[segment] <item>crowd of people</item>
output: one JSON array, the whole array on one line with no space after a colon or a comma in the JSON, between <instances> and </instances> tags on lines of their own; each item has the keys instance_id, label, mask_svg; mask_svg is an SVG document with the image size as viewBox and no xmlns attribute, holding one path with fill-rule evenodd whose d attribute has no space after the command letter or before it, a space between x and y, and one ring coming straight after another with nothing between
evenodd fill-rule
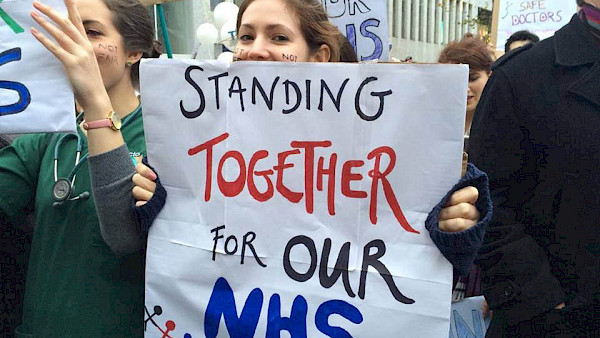
<instances>
[{"instance_id":1,"label":"crowd of people","mask_svg":"<svg viewBox=\"0 0 600 338\"><path fill-rule=\"evenodd\" d=\"M506 42L507 54L496 61L483 41L470 35L448 44L440 54L438 63L469 64L469 82L466 96L464 164L462 177L431 212L425 224L433 241L454 268L454 300L483 294L493 317L487 336L542 336L587 337L600 336L600 237L597 233L600 182L598 129L600 116L600 0L577 0L579 11L554 37L541 41L529 32L518 32ZM35 0L31 16L45 31L31 30L31 34L62 63L75 95L78 126L77 134L28 134L6 142L0 154L0 267L2 291L0 321L2 335L21 337L85 337L106 336L137 337L143 335L144 312L144 267L147 232L168 197L156 173L144 158L146 150L138 90L140 58L159 56L149 13L138 0L66 0L67 16ZM294 55L297 62L358 62L353 48L328 18L319 0L246 0L240 7L236 26L238 40L234 60L283 61L282 55ZM107 52L106 46L113 46L110 57L96 57Z\"/></svg>"}]
</instances>

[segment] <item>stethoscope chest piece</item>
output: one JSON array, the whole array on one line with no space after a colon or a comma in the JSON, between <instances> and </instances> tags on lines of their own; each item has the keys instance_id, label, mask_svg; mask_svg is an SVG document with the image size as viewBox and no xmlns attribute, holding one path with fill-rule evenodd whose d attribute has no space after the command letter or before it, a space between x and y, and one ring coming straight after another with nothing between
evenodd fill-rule
<instances>
[{"instance_id":1,"label":"stethoscope chest piece","mask_svg":"<svg viewBox=\"0 0 600 338\"><path fill-rule=\"evenodd\" d=\"M71 190L71 184L69 180L64 178L59 178L61 179L56 180L54 184L53 183L52 194L53 199L57 202L60 202L65 200L70 196Z\"/></svg>"}]
</instances>

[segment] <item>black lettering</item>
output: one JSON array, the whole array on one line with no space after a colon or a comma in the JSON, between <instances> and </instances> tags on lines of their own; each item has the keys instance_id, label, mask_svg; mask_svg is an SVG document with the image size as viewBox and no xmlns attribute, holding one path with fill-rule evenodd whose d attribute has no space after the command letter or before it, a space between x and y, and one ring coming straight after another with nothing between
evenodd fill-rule
<instances>
[{"instance_id":1,"label":"black lettering","mask_svg":"<svg viewBox=\"0 0 600 338\"><path fill-rule=\"evenodd\" d=\"M245 88L242 88L241 81L239 77L235 76L230 86L229 91L229 97L231 98L233 94L234 93L238 93L240 97L240 102L241 110L244 111L244 107L243 94L246 90ZM236 85L237 83L237 89L234 89L234 85Z\"/></svg>"},{"instance_id":2,"label":"black lettering","mask_svg":"<svg viewBox=\"0 0 600 338\"><path fill-rule=\"evenodd\" d=\"M351 242L346 242L341 248L334 268L330 277L327 273L329 256L331 248L331 239L327 238L325 240L320 263L319 278L320 284L325 288L331 288L342 274L343 285L349 297L355 297L355 294L352 289L349 280L349 276L348 267Z\"/></svg>"},{"instance_id":3,"label":"black lettering","mask_svg":"<svg viewBox=\"0 0 600 338\"><path fill-rule=\"evenodd\" d=\"M274 80L272 84L269 96L269 98L267 98L266 94L262 86L256 77L253 78L252 89L252 103L256 105L256 89L258 89L266 104L270 111L272 110L273 104L273 99L275 87L280 78L278 75Z\"/></svg>"},{"instance_id":4,"label":"black lettering","mask_svg":"<svg viewBox=\"0 0 600 338\"><path fill-rule=\"evenodd\" d=\"M294 112L299 106L302 100L302 95L300 90L297 84L296 83L289 80L287 80L283 82L285 88L286 102L289 106L290 102L289 88L290 84L294 89L296 94L296 102L294 106L290 109L283 109L282 112L284 114L288 114Z\"/></svg>"},{"instance_id":5,"label":"black lettering","mask_svg":"<svg viewBox=\"0 0 600 338\"><path fill-rule=\"evenodd\" d=\"M205 97L202 90L198 85L191 77L190 73L194 70L198 70L203 71L202 67L196 66L189 66L185 72L185 79L197 92L199 96L200 102L199 106L196 110L192 111L188 111L188 110L184 108L182 99L180 102L180 110L185 117L190 119L199 117L203 112L205 108L206 103L205 101Z\"/></svg>"},{"instance_id":6,"label":"black lettering","mask_svg":"<svg viewBox=\"0 0 600 338\"><path fill-rule=\"evenodd\" d=\"M224 246L224 250L226 254L231 255L235 254L235 251L236 253L238 247L238 243L236 237L232 235L230 236L228 236L225 242ZM234 249L232 250L228 250L229 244L232 239L234 243Z\"/></svg>"},{"instance_id":7,"label":"black lettering","mask_svg":"<svg viewBox=\"0 0 600 338\"><path fill-rule=\"evenodd\" d=\"M289 277L299 282L304 282L310 279L313 275L316 269L317 258L317 254L315 245L314 241L310 238L303 235L298 235L300 236L293 237L287 244L284 251L284 255L283 260L284 270ZM294 246L300 244L305 246L310 254L311 260L310 266L307 272L303 273L304 274L298 272L292 267L290 259L290 254L291 250Z\"/></svg>"},{"instance_id":8,"label":"black lettering","mask_svg":"<svg viewBox=\"0 0 600 338\"><path fill-rule=\"evenodd\" d=\"M403 295L396 286L390 272L384 264L379 260L385 253L386 249L385 244L382 240L376 239L365 245L363 252L363 259L362 263L358 294L361 299L365 299L365 290L368 267L371 266L376 269L382 278L383 278L395 299L400 302L406 304L413 304L415 301ZM378 250L372 255L370 255L370 248L375 248Z\"/></svg>"},{"instance_id":9,"label":"black lettering","mask_svg":"<svg viewBox=\"0 0 600 338\"><path fill-rule=\"evenodd\" d=\"M209 77L208 78L209 81L215 81L215 90L216 108L219 109L220 109L219 95L219 79L222 77L228 76L228 72L224 72L224 73L219 74Z\"/></svg>"},{"instance_id":10,"label":"black lettering","mask_svg":"<svg viewBox=\"0 0 600 338\"><path fill-rule=\"evenodd\" d=\"M212 260L215 261L216 259L216 249L219 238L220 239L224 238L224 236L219 234L219 230L221 230L225 229L225 225L221 225L221 226L214 228L211 231L211 233L215 232L215 236L213 238L214 243L212 253Z\"/></svg>"},{"instance_id":11,"label":"black lettering","mask_svg":"<svg viewBox=\"0 0 600 338\"><path fill-rule=\"evenodd\" d=\"M247 232L243 237L243 242L241 254L241 264L244 264L245 250L246 246L248 246L252 252L253 255L256 261L259 265L263 267L267 267L267 265L262 262L259 258L253 245L252 246L252 241L256 238L256 234L253 232ZM249 240L248 237L252 237Z\"/></svg>"},{"instance_id":12,"label":"black lettering","mask_svg":"<svg viewBox=\"0 0 600 338\"><path fill-rule=\"evenodd\" d=\"M357 91L355 98L355 108L357 113L363 120L368 121L373 121L379 118L383 112L384 108L384 97L392 94L392 89L384 92L371 92L370 95L375 97L379 97L380 101L379 107L377 112L374 116L369 116L363 113L360 107L360 96L364 86L371 82L379 79L375 77L368 77L362 82Z\"/></svg>"},{"instance_id":13,"label":"black lettering","mask_svg":"<svg viewBox=\"0 0 600 338\"><path fill-rule=\"evenodd\" d=\"M307 79L306 81L305 79L306 91L306 109L309 110L310 110L311 105L311 84L311 80Z\"/></svg>"},{"instance_id":14,"label":"black lettering","mask_svg":"<svg viewBox=\"0 0 600 338\"><path fill-rule=\"evenodd\" d=\"M334 104L338 112L340 112L340 109L341 97L344 89L350 78L346 78L343 82L339 90L338 91L336 98L333 97L333 94L329 88L327 84L322 78L321 83L320 99L318 109L323 112L323 103L324 91L328 91L327 92L330 98Z\"/></svg>"}]
</instances>

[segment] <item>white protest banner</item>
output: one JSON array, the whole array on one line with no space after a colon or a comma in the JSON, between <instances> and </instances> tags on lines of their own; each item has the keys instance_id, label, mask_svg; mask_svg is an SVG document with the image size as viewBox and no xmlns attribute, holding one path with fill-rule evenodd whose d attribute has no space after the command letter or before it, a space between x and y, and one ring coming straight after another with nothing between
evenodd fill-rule
<instances>
[{"instance_id":1,"label":"white protest banner","mask_svg":"<svg viewBox=\"0 0 600 338\"><path fill-rule=\"evenodd\" d=\"M389 61L390 57L389 50L387 4L386 0L321 0L330 18L330 20L346 37L357 53L358 61L364 61L378 59L384 61Z\"/></svg>"},{"instance_id":2,"label":"white protest banner","mask_svg":"<svg viewBox=\"0 0 600 338\"><path fill-rule=\"evenodd\" d=\"M287 331L294 337L348 336L367 337L397 336L400 331L419 337L440 337L448 335L449 325L452 269L431 240L423 224L430 210L460 177L468 68L462 65L335 64L321 63L235 62L228 67L216 61L168 60L144 60L141 71L141 94L149 158L169 193L166 205L152 227L148 239L146 278L146 337L279 337L280 331Z\"/></svg>"},{"instance_id":3,"label":"white protest banner","mask_svg":"<svg viewBox=\"0 0 600 338\"><path fill-rule=\"evenodd\" d=\"M65 132L74 132L76 127L75 120L73 93L65 74L61 63L42 45L37 41L29 31L29 27L35 27L44 32L31 18L30 13L33 9L32 0L0 0L0 133ZM47 0L43 2L62 12L66 12L63 0Z\"/></svg>"},{"instance_id":4,"label":"white protest banner","mask_svg":"<svg viewBox=\"0 0 600 338\"><path fill-rule=\"evenodd\" d=\"M577 8L575 1L565 0L545 0L529 1L499 0L498 26L497 43L496 49L503 52L506 40L514 33L521 30L528 30L537 35L542 39L552 36L556 30L567 24L576 12Z\"/></svg>"}]
</instances>

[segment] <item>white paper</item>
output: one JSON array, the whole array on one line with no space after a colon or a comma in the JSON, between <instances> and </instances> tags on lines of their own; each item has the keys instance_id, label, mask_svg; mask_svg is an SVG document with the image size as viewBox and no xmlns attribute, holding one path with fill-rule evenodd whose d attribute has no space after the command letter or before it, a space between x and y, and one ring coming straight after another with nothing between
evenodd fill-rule
<instances>
[{"instance_id":1,"label":"white paper","mask_svg":"<svg viewBox=\"0 0 600 338\"><path fill-rule=\"evenodd\" d=\"M292 330L292 335L316 337L346 333L358 337L393 336L406 331L418 337L441 337L448 334L449 326L452 268L432 242L424 225L427 214L460 177L468 68L463 65L324 64L261 62L235 62L229 67L213 61L151 60L142 62L141 93L149 159L158 172L168 192L167 203L151 229L148 242L146 279L147 337L160 337L166 332L173 337L221 337L278 335L281 327ZM319 273L331 275L340 251L348 254L339 279L329 286ZM306 170L306 149L294 142L324 142L329 146L315 148L313 166ZM361 291L361 274L365 249L382 274L367 264ZM335 185L329 190L329 175L319 175L331 168L331 154L335 154ZM395 199L408 224L402 223L391 209ZM330 245L329 261L320 269L325 244ZM270 189L263 174L271 170L272 194L262 195ZM386 183L377 175L369 175L377 163ZM216 140L209 158L206 145L208 140ZM296 88L302 97L294 112L283 113L297 106ZM211 159L211 180L207 176L207 158ZM225 321L218 313L218 306L227 313ZM282 172L281 186L277 189L277 175ZM286 261L296 273L285 272ZM338 110L335 103L343 83ZM272 108L267 104L273 87ZM264 89L266 100L254 82ZM354 105L357 98L362 118ZM312 185L304 178L313 174ZM343 286L346 273L349 291ZM332 92L332 100L322 83ZM240 162L246 175L240 175ZM214 246L215 235L222 236ZM229 184L239 179L242 185ZM278 320L279 315L293 320ZM376 118L382 100L383 108Z\"/></svg>"},{"instance_id":2,"label":"white paper","mask_svg":"<svg viewBox=\"0 0 600 338\"><path fill-rule=\"evenodd\" d=\"M496 50L504 51L504 46L507 39L514 33L521 30L528 30L543 39L547 38L553 35L555 31L567 24L577 9L576 1L558 0L518 1L512 0L500 0L497 42Z\"/></svg>"},{"instance_id":3,"label":"white paper","mask_svg":"<svg viewBox=\"0 0 600 338\"><path fill-rule=\"evenodd\" d=\"M29 31L30 27L35 27L42 32L46 32L36 24L30 16L32 9L32 1L20 0L2 0L0 4L0 10L4 12L0 19L0 133L67 132L75 132L75 126L74 100L72 90L66 77L61 63L42 45L37 41ZM66 9L62 0L48 0L43 2L64 13Z\"/></svg>"}]
</instances>

